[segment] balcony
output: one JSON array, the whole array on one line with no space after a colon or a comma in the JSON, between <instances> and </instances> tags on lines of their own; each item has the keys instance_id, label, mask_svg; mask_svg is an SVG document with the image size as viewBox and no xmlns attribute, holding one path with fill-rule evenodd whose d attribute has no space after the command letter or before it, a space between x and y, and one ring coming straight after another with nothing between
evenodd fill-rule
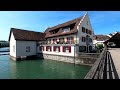
<instances>
[{"instance_id":1,"label":"balcony","mask_svg":"<svg viewBox=\"0 0 120 90\"><path fill-rule=\"evenodd\" d=\"M68 45L73 44L71 45L77 44L75 40L73 41L69 41L65 42L65 41L53 42L47 42L49 41L39 43L39 45L65 45L70 44Z\"/></svg>"}]
</instances>

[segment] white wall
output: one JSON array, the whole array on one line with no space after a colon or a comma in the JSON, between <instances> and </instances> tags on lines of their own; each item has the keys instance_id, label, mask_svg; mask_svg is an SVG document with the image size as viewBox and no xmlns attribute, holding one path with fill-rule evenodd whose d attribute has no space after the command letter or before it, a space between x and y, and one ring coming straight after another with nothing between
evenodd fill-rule
<instances>
[{"instance_id":1,"label":"white wall","mask_svg":"<svg viewBox=\"0 0 120 90\"><path fill-rule=\"evenodd\" d=\"M106 41L101 41L93 40L93 44L95 45L99 44L103 44L104 47L104 42Z\"/></svg>"},{"instance_id":2,"label":"white wall","mask_svg":"<svg viewBox=\"0 0 120 90\"><path fill-rule=\"evenodd\" d=\"M36 41L16 41L16 44L17 48L16 46L17 53L16 51L16 56L25 56L36 55L37 54L37 50ZM30 52L26 52L26 46L30 46Z\"/></svg>"},{"instance_id":3,"label":"white wall","mask_svg":"<svg viewBox=\"0 0 120 90\"><path fill-rule=\"evenodd\" d=\"M52 54L56 55L69 56L74 56L74 45L65 45L67 46L71 46L71 53L69 53L63 52L63 49L62 49L64 45L57 45L55 46L60 46L60 52L57 52L53 51L53 45L52 47L52 51L48 52L50 51L46 51L46 46L48 45L43 45L44 47L44 51L41 52L39 49L39 45L37 48L37 52L39 53ZM76 49L75 50L76 52Z\"/></svg>"},{"instance_id":4,"label":"white wall","mask_svg":"<svg viewBox=\"0 0 120 90\"><path fill-rule=\"evenodd\" d=\"M16 57L16 41L13 35L13 33L11 33L10 42L10 55L14 57ZM15 53L13 50L13 46L15 46Z\"/></svg>"},{"instance_id":5,"label":"white wall","mask_svg":"<svg viewBox=\"0 0 120 90\"><path fill-rule=\"evenodd\" d=\"M88 14L85 14L84 16L77 27L78 28L77 39L80 46L83 46L81 45L86 46L86 42L82 42L82 36L86 37L86 35L87 35L91 36L89 37L93 39L93 32L92 28L89 17L88 18ZM92 30L92 35L87 34L82 32L82 27L83 27L89 30ZM89 44L92 45L93 45L93 41L92 43ZM88 20L88 24L87 26L87 22Z\"/></svg>"}]
</instances>

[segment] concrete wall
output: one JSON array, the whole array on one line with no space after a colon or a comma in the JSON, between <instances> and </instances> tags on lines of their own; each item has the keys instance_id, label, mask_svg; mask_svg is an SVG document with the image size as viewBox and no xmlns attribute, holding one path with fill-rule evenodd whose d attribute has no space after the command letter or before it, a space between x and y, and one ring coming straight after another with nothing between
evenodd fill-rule
<instances>
[{"instance_id":1,"label":"concrete wall","mask_svg":"<svg viewBox=\"0 0 120 90\"><path fill-rule=\"evenodd\" d=\"M57 55L70 56L74 56L74 45L71 45L67 44L69 45L58 44L56 45L43 45L44 47L44 51L40 51L39 49L39 45L37 48L37 52L39 53L50 54ZM63 52L63 48L62 50L63 46L71 46L71 53L68 52L67 54L67 52ZM53 51L53 46L60 46L60 52L57 52ZM46 46L52 46L52 51L46 51ZM76 54L76 47L75 49L75 56Z\"/></svg>"},{"instance_id":2,"label":"concrete wall","mask_svg":"<svg viewBox=\"0 0 120 90\"><path fill-rule=\"evenodd\" d=\"M16 41L14 37L13 33L11 33L10 42L10 55L14 57L16 57ZM15 53L13 50L13 46L15 46Z\"/></svg>"},{"instance_id":3,"label":"concrete wall","mask_svg":"<svg viewBox=\"0 0 120 90\"><path fill-rule=\"evenodd\" d=\"M59 61L65 62L78 64L83 65L88 65L92 66L95 62L97 59L95 58L82 58L74 57L76 58L69 56L56 55L48 54L38 54L39 58L47 59Z\"/></svg>"},{"instance_id":4,"label":"concrete wall","mask_svg":"<svg viewBox=\"0 0 120 90\"><path fill-rule=\"evenodd\" d=\"M37 55L37 50L36 41L16 41L16 50L17 50L16 54L17 58L19 56L26 56ZM26 52L26 46L30 46L30 52Z\"/></svg>"}]
</instances>

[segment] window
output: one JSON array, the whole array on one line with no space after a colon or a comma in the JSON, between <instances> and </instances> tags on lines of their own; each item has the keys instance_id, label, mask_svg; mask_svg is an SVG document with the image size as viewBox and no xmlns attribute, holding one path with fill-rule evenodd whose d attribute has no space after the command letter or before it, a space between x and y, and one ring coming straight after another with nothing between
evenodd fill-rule
<instances>
[{"instance_id":1,"label":"window","mask_svg":"<svg viewBox=\"0 0 120 90\"><path fill-rule=\"evenodd\" d=\"M50 40L49 38L48 43L51 44L51 39Z\"/></svg>"},{"instance_id":2,"label":"window","mask_svg":"<svg viewBox=\"0 0 120 90\"><path fill-rule=\"evenodd\" d=\"M64 27L63 30L65 32L69 32L70 31L70 27Z\"/></svg>"},{"instance_id":3,"label":"window","mask_svg":"<svg viewBox=\"0 0 120 90\"><path fill-rule=\"evenodd\" d=\"M54 46L54 51L59 52L60 52L60 46Z\"/></svg>"},{"instance_id":4,"label":"window","mask_svg":"<svg viewBox=\"0 0 120 90\"><path fill-rule=\"evenodd\" d=\"M53 34L57 34L55 33L57 32L53 31L49 33L52 35Z\"/></svg>"},{"instance_id":5,"label":"window","mask_svg":"<svg viewBox=\"0 0 120 90\"><path fill-rule=\"evenodd\" d=\"M44 46L40 46L39 50L42 51L44 51Z\"/></svg>"},{"instance_id":6,"label":"window","mask_svg":"<svg viewBox=\"0 0 120 90\"><path fill-rule=\"evenodd\" d=\"M86 46L79 46L79 52L85 52L86 50Z\"/></svg>"},{"instance_id":7,"label":"window","mask_svg":"<svg viewBox=\"0 0 120 90\"><path fill-rule=\"evenodd\" d=\"M51 51L51 46L46 46L46 51Z\"/></svg>"},{"instance_id":8,"label":"window","mask_svg":"<svg viewBox=\"0 0 120 90\"><path fill-rule=\"evenodd\" d=\"M59 38L60 45L61 44L65 43L64 42L64 38Z\"/></svg>"},{"instance_id":9,"label":"window","mask_svg":"<svg viewBox=\"0 0 120 90\"><path fill-rule=\"evenodd\" d=\"M89 33L87 28L86 31L87 35Z\"/></svg>"},{"instance_id":10,"label":"window","mask_svg":"<svg viewBox=\"0 0 120 90\"><path fill-rule=\"evenodd\" d=\"M63 46L63 52L71 53L71 46Z\"/></svg>"},{"instance_id":11,"label":"window","mask_svg":"<svg viewBox=\"0 0 120 90\"><path fill-rule=\"evenodd\" d=\"M73 44L74 42L74 37L67 37L67 41L69 44Z\"/></svg>"},{"instance_id":12,"label":"window","mask_svg":"<svg viewBox=\"0 0 120 90\"><path fill-rule=\"evenodd\" d=\"M92 46L89 46L89 50L91 53L92 49Z\"/></svg>"},{"instance_id":13,"label":"window","mask_svg":"<svg viewBox=\"0 0 120 90\"><path fill-rule=\"evenodd\" d=\"M90 30L89 29L89 34L92 35L92 31Z\"/></svg>"},{"instance_id":14,"label":"window","mask_svg":"<svg viewBox=\"0 0 120 90\"><path fill-rule=\"evenodd\" d=\"M86 28L82 27L82 32L85 33L85 29Z\"/></svg>"},{"instance_id":15,"label":"window","mask_svg":"<svg viewBox=\"0 0 120 90\"><path fill-rule=\"evenodd\" d=\"M15 46L13 46L13 52L15 52Z\"/></svg>"},{"instance_id":16,"label":"window","mask_svg":"<svg viewBox=\"0 0 120 90\"><path fill-rule=\"evenodd\" d=\"M26 46L26 52L30 52L30 46Z\"/></svg>"},{"instance_id":17,"label":"window","mask_svg":"<svg viewBox=\"0 0 120 90\"><path fill-rule=\"evenodd\" d=\"M84 37L82 37L82 42L86 42L86 38Z\"/></svg>"},{"instance_id":18,"label":"window","mask_svg":"<svg viewBox=\"0 0 120 90\"><path fill-rule=\"evenodd\" d=\"M93 39L89 38L89 42L92 42L92 40Z\"/></svg>"},{"instance_id":19,"label":"window","mask_svg":"<svg viewBox=\"0 0 120 90\"><path fill-rule=\"evenodd\" d=\"M53 39L53 44L56 44L57 40L58 39Z\"/></svg>"},{"instance_id":20,"label":"window","mask_svg":"<svg viewBox=\"0 0 120 90\"><path fill-rule=\"evenodd\" d=\"M51 36L53 34L59 33L58 32L60 28L56 28L58 29L55 29L51 31L50 32Z\"/></svg>"}]
</instances>

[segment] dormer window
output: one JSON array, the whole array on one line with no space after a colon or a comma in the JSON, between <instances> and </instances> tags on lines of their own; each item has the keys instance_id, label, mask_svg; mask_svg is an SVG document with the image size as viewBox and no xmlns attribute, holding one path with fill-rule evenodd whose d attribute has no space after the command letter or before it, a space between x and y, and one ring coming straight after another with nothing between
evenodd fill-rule
<instances>
[{"instance_id":1,"label":"dormer window","mask_svg":"<svg viewBox=\"0 0 120 90\"><path fill-rule=\"evenodd\" d=\"M63 30L63 32L69 32L70 31L70 27L64 27Z\"/></svg>"},{"instance_id":2,"label":"dormer window","mask_svg":"<svg viewBox=\"0 0 120 90\"><path fill-rule=\"evenodd\" d=\"M56 34L59 30L59 28L51 31L50 32L51 36L52 34Z\"/></svg>"},{"instance_id":3,"label":"dormer window","mask_svg":"<svg viewBox=\"0 0 120 90\"><path fill-rule=\"evenodd\" d=\"M54 32L56 31L52 31L51 33L50 31L51 35L56 33Z\"/></svg>"}]
</instances>

